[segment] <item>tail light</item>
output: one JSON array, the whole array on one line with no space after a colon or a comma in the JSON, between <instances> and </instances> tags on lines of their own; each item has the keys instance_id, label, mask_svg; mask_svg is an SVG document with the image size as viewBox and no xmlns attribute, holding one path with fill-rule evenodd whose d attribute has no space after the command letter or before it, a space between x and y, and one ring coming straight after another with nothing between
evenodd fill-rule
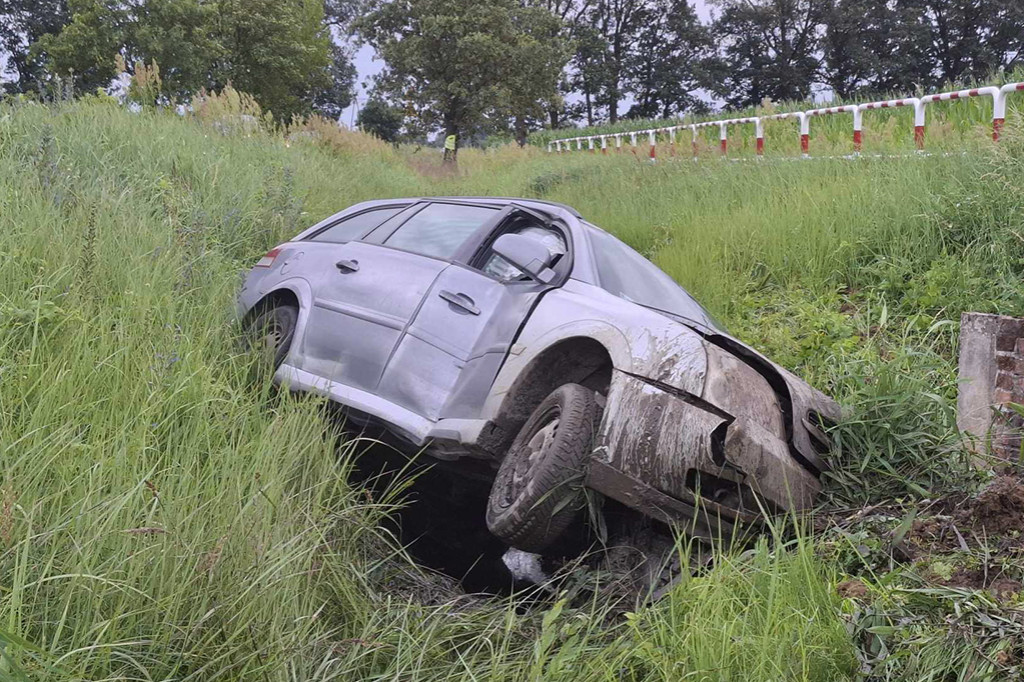
<instances>
[{"instance_id":1,"label":"tail light","mask_svg":"<svg viewBox=\"0 0 1024 682\"><path fill-rule=\"evenodd\" d=\"M255 267L268 268L272 267L277 257L282 250L281 247L277 247L267 252L256 264Z\"/></svg>"}]
</instances>

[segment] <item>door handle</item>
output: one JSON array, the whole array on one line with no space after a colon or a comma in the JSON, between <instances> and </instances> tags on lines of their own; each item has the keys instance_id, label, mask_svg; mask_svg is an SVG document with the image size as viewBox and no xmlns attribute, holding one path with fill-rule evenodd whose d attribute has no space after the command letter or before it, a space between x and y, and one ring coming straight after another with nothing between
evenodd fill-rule
<instances>
[{"instance_id":1,"label":"door handle","mask_svg":"<svg viewBox=\"0 0 1024 682\"><path fill-rule=\"evenodd\" d=\"M475 305L472 299L464 293L455 293L445 290L440 290L439 296L451 304L473 315L480 315L480 310Z\"/></svg>"},{"instance_id":2,"label":"door handle","mask_svg":"<svg viewBox=\"0 0 1024 682\"><path fill-rule=\"evenodd\" d=\"M349 260L343 259L336 262L336 266L342 273L349 272L355 272L359 270L359 265L358 261L354 260Z\"/></svg>"}]
</instances>

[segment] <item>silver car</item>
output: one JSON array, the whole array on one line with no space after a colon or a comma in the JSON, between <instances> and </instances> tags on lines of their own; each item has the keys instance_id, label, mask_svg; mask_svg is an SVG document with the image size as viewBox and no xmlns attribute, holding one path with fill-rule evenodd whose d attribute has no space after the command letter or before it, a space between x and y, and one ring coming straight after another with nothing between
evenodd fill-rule
<instances>
[{"instance_id":1,"label":"silver car","mask_svg":"<svg viewBox=\"0 0 1024 682\"><path fill-rule=\"evenodd\" d=\"M249 273L239 298L239 311L250 338L272 357L277 384L326 396L357 416L378 421L408 444L443 460L482 459L494 476L486 516L489 530L511 546L534 553L551 546L578 513L587 487L657 520L678 525L696 536L714 537L770 512L804 509L814 503L829 444L824 428L840 418L836 403L725 332L687 292L645 258L567 206L534 200L484 197L386 199L360 203L322 221L268 252Z\"/></svg>"}]
</instances>

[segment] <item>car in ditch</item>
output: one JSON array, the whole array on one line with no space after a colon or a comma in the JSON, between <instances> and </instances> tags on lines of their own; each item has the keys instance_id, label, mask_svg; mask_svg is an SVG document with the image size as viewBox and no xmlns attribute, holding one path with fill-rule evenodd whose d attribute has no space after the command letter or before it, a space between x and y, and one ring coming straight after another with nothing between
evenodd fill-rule
<instances>
[{"instance_id":1,"label":"car in ditch","mask_svg":"<svg viewBox=\"0 0 1024 682\"><path fill-rule=\"evenodd\" d=\"M674 525L697 537L719 537L768 513L803 510L815 502L829 447L827 428L839 419L840 410L832 400L729 334L675 281L630 247L564 205L539 200L485 197L436 197L367 201L334 214L269 251L248 273L237 304L249 339L273 362L275 383L325 396L357 417L378 422L408 445L436 458L487 470L493 478L486 514L488 528L508 545L529 552L542 552L556 542L579 511L588 488L658 521Z\"/></svg>"}]
</instances>

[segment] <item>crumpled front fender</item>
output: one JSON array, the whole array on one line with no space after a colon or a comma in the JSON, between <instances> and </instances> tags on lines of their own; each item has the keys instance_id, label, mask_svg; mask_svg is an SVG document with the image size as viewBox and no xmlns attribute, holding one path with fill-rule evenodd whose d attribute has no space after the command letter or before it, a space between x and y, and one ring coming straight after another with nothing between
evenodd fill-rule
<instances>
[{"instance_id":1,"label":"crumpled front fender","mask_svg":"<svg viewBox=\"0 0 1024 682\"><path fill-rule=\"evenodd\" d=\"M691 501L699 497L718 511L734 518L761 511L755 496L759 494L770 510L796 510L810 507L821 488L817 478L792 457L787 443L754 420L730 414L698 397L648 379L615 371L605 410L606 419L599 437L595 458L634 481L640 481L654 489L679 500Z\"/></svg>"}]
</instances>

